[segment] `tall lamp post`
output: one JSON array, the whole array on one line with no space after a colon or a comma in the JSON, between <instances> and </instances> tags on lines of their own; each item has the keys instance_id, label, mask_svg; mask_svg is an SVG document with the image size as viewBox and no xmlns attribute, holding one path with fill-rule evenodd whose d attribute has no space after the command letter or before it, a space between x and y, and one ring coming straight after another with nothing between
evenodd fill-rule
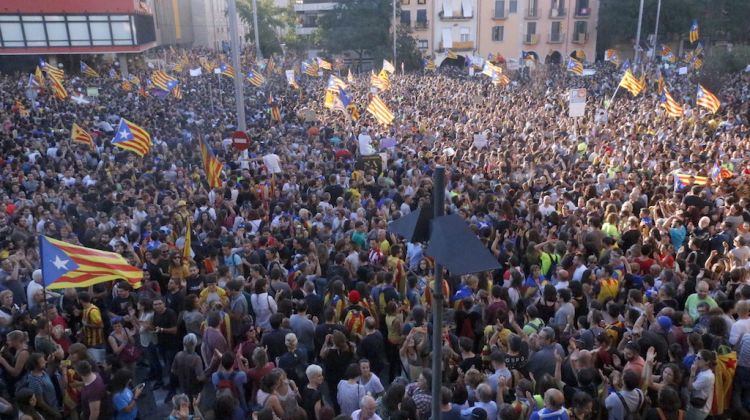
<instances>
[{"instance_id":1,"label":"tall lamp post","mask_svg":"<svg viewBox=\"0 0 750 420\"><path fill-rule=\"evenodd\" d=\"M244 101L244 86L243 82L244 76L241 65L240 58L240 47L237 21L238 21L236 5L236 0L228 0L228 12L230 35L230 41L232 60L232 65L236 74L233 79L234 83L236 111L237 117L237 130L243 132L247 130ZM256 26L256 46L259 48L257 36L257 23ZM253 5L255 5L255 0L253 0Z\"/></svg>"},{"instance_id":2,"label":"tall lamp post","mask_svg":"<svg viewBox=\"0 0 750 420\"><path fill-rule=\"evenodd\" d=\"M640 51L641 49L640 44L640 40L642 24L643 13L644 5L644 0L640 0L639 14L637 26L637 30L635 48L635 60L636 64L640 64Z\"/></svg>"},{"instance_id":3,"label":"tall lamp post","mask_svg":"<svg viewBox=\"0 0 750 420\"><path fill-rule=\"evenodd\" d=\"M656 21L655 25L654 36L654 45L653 49L652 58L656 58L656 53L658 46L658 40L659 22L660 18L661 0L658 0L657 7Z\"/></svg>"}]
</instances>

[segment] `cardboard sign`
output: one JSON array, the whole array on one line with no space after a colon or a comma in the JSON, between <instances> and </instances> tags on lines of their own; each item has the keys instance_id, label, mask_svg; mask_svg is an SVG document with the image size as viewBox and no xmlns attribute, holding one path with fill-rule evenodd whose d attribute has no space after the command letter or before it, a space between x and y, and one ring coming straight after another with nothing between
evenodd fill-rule
<instances>
[{"instance_id":1,"label":"cardboard sign","mask_svg":"<svg viewBox=\"0 0 750 420\"><path fill-rule=\"evenodd\" d=\"M580 88L582 89L571 89L569 92L569 117L582 117L585 113L586 96L587 94L586 89Z\"/></svg>"}]
</instances>

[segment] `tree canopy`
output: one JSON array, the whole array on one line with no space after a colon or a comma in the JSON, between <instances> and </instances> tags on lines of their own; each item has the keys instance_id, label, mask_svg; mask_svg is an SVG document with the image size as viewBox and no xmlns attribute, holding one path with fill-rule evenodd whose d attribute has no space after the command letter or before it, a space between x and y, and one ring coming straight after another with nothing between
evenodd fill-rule
<instances>
[{"instance_id":1,"label":"tree canopy","mask_svg":"<svg viewBox=\"0 0 750 420\"><path fill-rule=\"evenodd\" d=\"M366 55L375 56L384 56L389 47L389 35L392 13L392 3L387 0L345 0L337 4L335 9L323 15L318 19L321 47L330 53L337 54L346 51L353 51L361 58Z\"/></svg>"},{"instance_id":2,"label":"tree canopy","mask_svg":"<svg viewBox=\"0 0 750 420\"><path fill-rule=\"evenodd\" d=\"M692 19L698 19L702 38L714 41L723 40L737 43L750 41L750 26L746 21L750 13L750 1L744 0L662 0L659 30L659 39L664 40L687 38ZM598 44L602 50L618 43L634 41L636 32L640 0L601 0L597 34ZM641 37L643 41L654 32L658 0L645 0Z\"/></svg>"},{"instance_id":3,"label":"tree canopy","mask_svg":"<svg viewBox=\"0 0 750 420\"><path fill-rule=\"evenodd\" d=\"M265 57L269 56L274 53L282 53L281 40L278 32L284 27L292 23L289 15L285 9L281 8L275 7L272 0L257 0L258 16L258 27L261 51ZM251 29L247 35L246 41L254 41L252 0L239 0L237 4L238 15Z\"/></svg>"}]
</instances>

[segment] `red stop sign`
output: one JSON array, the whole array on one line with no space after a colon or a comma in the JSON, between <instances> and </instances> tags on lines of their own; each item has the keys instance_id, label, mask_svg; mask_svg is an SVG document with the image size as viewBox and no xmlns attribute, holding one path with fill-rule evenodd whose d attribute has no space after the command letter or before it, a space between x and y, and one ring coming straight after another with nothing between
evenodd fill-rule
<instances>
[{"instance_id":1,"label":"red stop sign","mask_svg":"<svg viewBox=\"0 0 750 420\"><path fill-rule=\"evenodd\" d=\"M236 150L243 151L249 148L250 139L247 133L242 131L235 131L232 135L232 145Z\"/></svg>"}]
</instances>

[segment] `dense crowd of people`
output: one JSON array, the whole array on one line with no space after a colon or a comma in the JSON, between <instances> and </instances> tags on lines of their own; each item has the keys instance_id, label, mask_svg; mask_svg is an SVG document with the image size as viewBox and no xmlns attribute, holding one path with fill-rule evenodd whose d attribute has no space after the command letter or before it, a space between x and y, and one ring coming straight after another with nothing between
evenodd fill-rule
<instances>
[{"instance_id":1,"label":"dense crowd of people","mask_svg":"<svg viewBox=\"0 0 750 420\"><path fill-rule=\"evenodd\" d=\"M392 127L380 126L366 111L370 76L354 78L346 89L361 113L360 119L322 106L327 77L298 76L299 89L290 88L282 74L270 74L264 87L246 87L247 125L252 140L247 156L233 149L230 138L235 122L231 79L219 75L187 76L188 67L179 72L184 98L145 96L123 89L101 64L101 78L67 77L68 89L101 88L90 104L56 100L43 88L32 101L25 97L28 74L0 75L0 256L1 418L30 419L120 419L157 418L139 411L138 398L165 388L169 418L280 419L426 420L432 417L432 400L439 398L443 419L623 419L675 420L750 416L750 187L748 183L750 78L747 73L723 76L718 92L723 108L715 115L692 105L696 76L664 72L672 95L685 105L685 116L671 119L660 107L656 79L636 98L622 91L609 103L621 74L609 63L602 63L594 76L576 77L546 65L514 77L506 88L457 68L392 75L390 90L378 94L396 115ZM460 215L501 264L500 270L458 277L444 273L445 323L438 328L431 323L435 261L425 254L425 243L411 243L389 232L388 223L429 204L435 165L447 166L445 213ZM142 288L118 280L81 289L44 289L38 235L121 254L134 266L143 268ZM122 116L151 133L153 149L143 158L111 145L112 130ZM222 188L209 189L197 144L204 138L224 165ZM361 143L368 142L383 156L382 170L362 170L357 162ZM442 334L442 388L432 389L432 334ZM586 116L567 118L568 89L587 88ZM94 134L94 150L69 140L73 121ZM202 56L219 62L214 52L196 50L183 53L193 68ZM128 69L145 81L153 69L137 58ZM271 121L269 94L279 104L282 122ZM279 161L280 173L269 172L268 157ZM190 224L191 253L182 252ZM714 176L718 164L730 175ZM169 64L179 58L163 50ZM290 58L275 65L291 69Z\"/></svg>"}]
</instances>

